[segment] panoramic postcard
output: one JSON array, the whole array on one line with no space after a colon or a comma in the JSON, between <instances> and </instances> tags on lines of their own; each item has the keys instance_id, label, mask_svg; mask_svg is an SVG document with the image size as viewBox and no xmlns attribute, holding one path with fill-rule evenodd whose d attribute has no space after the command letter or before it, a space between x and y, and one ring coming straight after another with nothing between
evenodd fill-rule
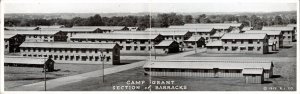
<instances>
[{"instance_id":1,"label":"panoramic postcard","mask_svg":"<svg viewBox=\"0 0 300 94\"><path fill-rule=\"evenodd\" d=\"M144 2L132 1L127 2L123 1L117 2L102 0L98 1L86 0L73 1L69 0L5 0L3 4L4 26L1 33L4 37L3 45L4 57L4 82L4 92L11 91L141 91L145 92L154 91L270 91L278 91L294 93L297 91L297 66L297 38L298 34L297 27L297 14L298 0L277 0L273 2L269 0L242 0L216 0L204 2L157 2L149 0Z\"/></svg>"}]
</instances>

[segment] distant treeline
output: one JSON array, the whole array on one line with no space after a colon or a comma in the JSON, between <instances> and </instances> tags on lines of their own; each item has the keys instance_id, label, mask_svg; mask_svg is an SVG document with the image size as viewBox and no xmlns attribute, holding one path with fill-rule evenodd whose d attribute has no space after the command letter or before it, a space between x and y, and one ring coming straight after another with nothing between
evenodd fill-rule
<instances>
[{"instance_id":1,"label":"distant treeline","mask_svg":"<svg viewBox=\"0 0 300 94\"><path fill-rule=\"evenodd\" d=\"M158 14L155 16L151 16L151 27L167 27L171 25L182 25L186 23L229 23L233 22L242 23L248 26L251 24L254 28L255 29L259 29L263 26L280 25L292 24L296 24L297 23L297 19L296 15L284 15L262 16L258 16L254 15L250 16L242 15L208 15L204 14L194 17L191 15L184 15L173 13L161 13L163 14ZM95 15L87 18L75 17L71 19L63 19L59 18L51 19L26 19L22 18L18 19L6 18L4 19L5 23L5 26L35 26L42 25L46 26L55 25L63 25L67 27L78 26L137 26L143 29L146 28L150 27L150 15L140 16L124 16L102 17L98 14Z\"/></svg>"}]
</instances>

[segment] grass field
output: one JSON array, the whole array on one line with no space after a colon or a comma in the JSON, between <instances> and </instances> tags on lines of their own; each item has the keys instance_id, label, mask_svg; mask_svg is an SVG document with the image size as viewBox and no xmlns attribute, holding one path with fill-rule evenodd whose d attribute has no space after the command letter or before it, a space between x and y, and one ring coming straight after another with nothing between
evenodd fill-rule
<instances>
[{"instance_id":1,"label":"grass field","mask_svg":"<svg viewBox=\"0 0 300 94\"><path fill-rule=\"evenodd\" d=\"M274 78L266 79L264 84L246 84L244 78L211 78L189 77L151 77L151 81L166 81L168 80L175 81L175 85L186 85L187 87L186 91L266 91L296 91L296 50L296 46L286 49L282 49L279 53L263 55L268 58L267 60L272 60L274 64ZM86 80L79 82L66 85L50 89L50 90L61 91L59 90L70 91L91 91L89 90L96 91L114 91L113 86L134 86L136 85L129 85L125 83L128 81L146 81L146 84L138 85L137 86L141 86L142 88L134 91L148 91L149 89L143 88L149 86L149 81L150 77L144 75L142 67L138 67L133 69L121 72L108 75L105 76L105 81L103 84L101 77L90 78ZM238 56L248 60L266 60L265 58L260 58L263 56L249 55L242 54ZM220 59L224 59L224 58L229 60L231 56L222 56L224 57L213 56L213 58L217 60ZM196 58L197 54L185 56L191 58ZM152 85L152 91L161 91L159 90L153 89L154 85ZM131 90L129 89L123 89L122 91ZM235 59L236 57L232 55L232 59ZM181 58L184 59L185 57Z\"/></svg>"},{"instance_id":2,"label":"grass field","mask_svg":"<svg viewBox=\"0 0 300 94\"><path fill-rule=\"evenodd\" d=\"M39 82L44 80L44 74L42 71L44 70L41 68L23 67L11 67L5 66L5 88L9 88L24 85ZM55 65L55 69L59 71L52 72L48 72L47 75L47 80L52 79L79 74L94 71L101 69L102 69L102 65L100 64L68 64L56 63ZM124 60L120 63L124 64L133 63L133 62L137 62L139 60ZM105 68L109 68L117 65L105 65Z\"/></svg>"}]
</instances>

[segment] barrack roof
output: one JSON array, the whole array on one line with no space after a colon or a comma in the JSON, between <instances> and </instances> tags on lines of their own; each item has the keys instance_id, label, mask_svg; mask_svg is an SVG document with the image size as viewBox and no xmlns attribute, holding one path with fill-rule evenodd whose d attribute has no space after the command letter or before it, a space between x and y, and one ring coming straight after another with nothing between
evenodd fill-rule
<instances>
[{"instance_id":1,"label":"barrack roof","mask_svg":"<svg viewBox=\"0 0 300 94\"><path fill-rule=\"evenodd\" d=\"M253 27L243 27L241 31L244 31L253 30Z\"/></svg>"},{"instance_id":2,"label":"barrack roof","mask_svg":"<svg viewBox=\"0 0 300 94\"><path fill-rule=\"evenodd\" d=\"M160 34L164 36L174 36L172 35L179 36L183 36L189 33L187 32L189 31L113 31L113 33L120 34L142 34L146 35L155 34L153 35L158 34L156 35Z\"/></svg>"},{"instance_id":3,"label":"barrack roof","mask_svg":"<svg viewBox=\"0 0 300 94\"><path fill-rule=\"evenodd\" d=\"M118 44L112 43L82 43L66 42L23 42L20 46L20 47L24 47L41 48L81 48L98 49L112 49Z\"/></svg>"},{"instance_id":4,"label":"barrack roof","mask_svg":"<svg viewBox=\"0 0 300 94\"><path fill-rule=\"evenodd\" d=\"M206 46L223 46L222 41L218 40L217 41L213 41L206 44Z\"/></svg>"},{"instance_id":5,"label":"barrack roof","mask_svg":"<svg viewBox=\"0 0 300 94\"><path fill-rule=\"evenodd\" d=\"M263 74L263 70L265 69L262 68L245 68L242 70L242 74Z\"/></svg>"},{"instance_id":6,"label":"barrack roof","mask_svg":"<svg viewBox=\"0 0 300 94\"><path fill-rule=\"evenodd\" d=\"M4 32L7 36L9 34L13 34L28 35L53 35L59 32L59 31L54 30L42 31L38 30L26 31L9 31L5 30Z\"/></svg>"},{"instance_id":7,"label":"barrack roof","mask_svg":"<svg viewBox=\"0 0 300 94\"><path fill-rule=\"evenodd\" d=\"M272 26L274 27L263 27L262 30L277 30L286 31L290 31L294 30L294 27L278 26L279 27Z\"/></svg>"},{"instance_id":8,"label":"barrack roof","mask_svg":"<svg viewBox=\"0 0 300 94\"><path fill-rule=\"evenodd\" d=\"M275 31L277 30L248 30L243 33L263 33L269 35L281 35L281 31L279 30Z\"/></svg>"},{"instance_id":9,"label":"barrack roof","mask_svg":"<svg viewBox=\"0 0 300 94\"><path fill-rule=\"evenodd\" d=\"M201 36L192 36L187 40L183 40L186 41L197 41L201 39Z\"/></svg>"},{"instance_id":10,"label":"barrack roof","mask_svg":"<svg viewBox=\"0 0 300 94\"><path fill-rule=\"evenodd\" d=\"M48 59L49 58L34 57L27 57L13 56L9 56L4 58L4 63L8 63L23 64L34 64L43 65Z\"/></svg>"},{"instance_id":11,"label":"barrack roof","mask_svg":"<svg viewBox=\"0 0 300 94\"><path fill-rule=\"evenodd\" d=\"M73 26L72 28L76 29L81 28L90 28L95 29L108 30L124 30L122 29L126 28L126 26Z\"/></svg>"},{"instance_id":12,"label":"barrack roof","mask_svg":"<svg viewBox=\"0 0 300 94\"><path fill-rule=\"evenodd\" d=\"M34 30L38 28L36 27L5 27L6 29L13 30Z\"/></svg>"},{"instance_id":13,"label":"barrack roof","mask_svg":"<svg viewBox=\"0 0 300 94\"><path fill-rule=\"evenodd\" d=\"M8 39L13 37L17 35L18 34L5 34L4 37L4 39Z\"/></svg>"},{"instance_id":14,"label":"barrack roof","mask_svg":"<svg viewBox=\"0 0 300 94\"><path fill-rule=\"evenodd\" d=\"M162 47L162 46L166 47L170 46L173 42L177 42L175 41L168 40L164 40L162 41L158 44L154 46L158 46Z\"/></svg>"},{"instance_id":15,"label":"barrack roof","mask_svg":"<svg viewBox=\"0 0 300 94\"><path fill-rule=\"evenodd\" d=\"M221 39L265 39L267 34L257 33L226 33L226 35L225 33Z\"/></svg>"},{"instance_id":16,"label":"barrack roof","mask_svg":"<svg viewBox=\"0 0 300 94\"><path fill-rule=\"evenodd\" d=\"M171 60L169 61L150 61L146 63L143 67L146 68L164 68L181 69L212 69L216 68L221 69L237 69L254 68L262 68L267 70L271 69L272 66L273 68L273 63L270 61L218 61L204 60L198 61L200 60Z\"/></svg>"},{"instance_id":17,"label":"barrack roof","mask_svg":"<svg viewBox=\"0 0 300 94\"><path fill-rule=\"evenodd\" d=\"M71 37L69 38L74 39L137 39L148 40L157 38L160 35L154 34L149 35L137 34L121 34L107 33L103 34L101 33L97 33L95 34L78 34L74 35Z\"/></svg>"}]
</instances>

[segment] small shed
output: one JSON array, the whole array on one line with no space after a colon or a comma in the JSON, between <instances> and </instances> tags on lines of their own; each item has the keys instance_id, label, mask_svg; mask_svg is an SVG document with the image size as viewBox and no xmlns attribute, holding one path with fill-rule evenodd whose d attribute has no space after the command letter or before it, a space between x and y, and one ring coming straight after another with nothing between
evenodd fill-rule
<instances>
[{"instance_id":1,"label":"small shed","mask_svg":"<svg viewBox=\"0 0 300 94\"><path fill-rule=\"evenodd\" d=\"M44 64L45 65L47 66L45 67L47 72L53 72L54 70L54 64L55 62L51 59L47 58L43 58L29 57L11 56L13 57L5 57L4 60L4 65L6 66L21 67L31 67L44 68Z\"/></svg>"},{"instance_id":2,"label":"small shed","mask_svg":"<svg viewBox=\"0 0 300 94\"><path fill-rule=\"evenodd\" d=\"M191 36L189 39L184 41L185 45L189 48L194 48L196 44L197 46L198 47L204 47L205 45L205 39L203 37L199 36Z\"/></svg>"},{"instance_id":3,"label":"small shed","mask_svg":"<svg viewBox=\"0 0 300 94\"><path fill-rule=\"evenodd\" d=\"M159 44L155 45L156 53L162 54L173 53L179 52L179 43L175 41L163 40L165 41L161 41Z\"/></svg>"},{"instance_id":4,"label":"small shed","mask_svg":"<svg viewBox=\"0 0 300 94\"><path fill-rule=\"evenodd\" d=\"M242 73L245 78L247 85L248 83L251 84L262 84L264 81L264 74L263 70L265 69L262 68L244 68L242 72Z\"/></svg>"}]
</instances>

